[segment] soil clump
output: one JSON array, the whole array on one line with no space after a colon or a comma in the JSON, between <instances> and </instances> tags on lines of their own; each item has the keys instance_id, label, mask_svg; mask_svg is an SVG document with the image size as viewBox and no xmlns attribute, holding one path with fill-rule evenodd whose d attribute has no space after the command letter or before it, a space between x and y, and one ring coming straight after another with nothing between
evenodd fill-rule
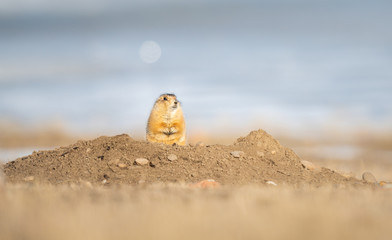
<instances>
[{"instance_id":1,"label":"soil clump","mask_svg":"<svg viewBox=\"0 0 392 240\"><path fill-rule=\"evenodd\" d=\"M39 183L62 184L83 183L87 182L95 185L134 184L164 182L176 182L193 183L208 179L213 179L221 184L232 184L236 185L249 184L265 184L271 180L278 185L282 184L291 185L302 185L306 184L318 186L329 184L344 185L356 185L362 183L358 179L343 176L335 171L322 167L315 171L303 165L300 158L290 149L283 146L263 130L251 131L248 136L239 138L231 145L202 145L173 146L134 140L126 134L110 137L103 136L93 140L81 141L66 147L61 147L54 150L33 152L30 156L19 158L4 165L4 171L7 181L13 183L30 181Z\"/></svg>"}]
</instances>

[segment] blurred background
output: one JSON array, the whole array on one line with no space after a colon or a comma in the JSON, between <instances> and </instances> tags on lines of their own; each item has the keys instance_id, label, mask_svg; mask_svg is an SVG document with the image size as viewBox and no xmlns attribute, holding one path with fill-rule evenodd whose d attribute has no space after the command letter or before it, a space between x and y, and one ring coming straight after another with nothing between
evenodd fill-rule
<instances>
[{"instance_id":1,"label":"blurred background","mask_svg":"<svg viewBox=\"0 0 392 240\"><path fill-rule=\"evenodd\" d=\"M286 145L292 147L301 157L348 170L370 168L374 162L388 164L392 163L392 2L388 0L369 1L339 0L215 0L132 0L74 0L64 1L42 0L0 0L0 161L5 162L39 149L47 149L70 143L81 138L88 139L103 135L128 134L137 139L144 139L146 121L155 99L163 92L175 93L183 105L188 131L188 142L229 143L255 129L264 129Z\"/></svg>"}]
</instances>

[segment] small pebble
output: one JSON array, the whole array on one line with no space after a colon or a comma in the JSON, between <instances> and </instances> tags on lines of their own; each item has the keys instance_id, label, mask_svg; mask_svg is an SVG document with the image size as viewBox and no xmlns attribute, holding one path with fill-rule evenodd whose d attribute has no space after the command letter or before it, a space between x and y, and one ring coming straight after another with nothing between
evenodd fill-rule
<instances>
[{"instance_id":1,"label":"small pebble","mask_svg":"<svg viewBox=\"0 0 392 240\"><path fill-rule=\"evenodd\" d=\"M275 155L276 153L276 151L274 150L270 152L272 153L270 154Z\"/></svg>"},{"instance_id":2,"label":"small pebble","mask_svg":"<svg viewBox=\"0 0 392 240\"><path fill-rule=\"evenodd\" d=\"M139 165L146 165L150 162L146 159L144 158L137 158L135 161L136 164Z\"/></svg>"},{"instance_id":3,"label":"small pebble","mask_svg":"<svg viewBox=\"0 0 392 240\"><path fill-rule=\"evenodd\" d=\"M234 151L230 153L233 157L238 158L239 158L245 153L242 151Z\"/></svg>"},{"instance_id":4,"label":"small pebble","mask_svg":"<svg viewBox=\"0 0 392 240\"><path fill-rule=\"evenodd\" d=\"M177 156L174 154L169 154L167 158L168 158L169 161L173 161L177 160Z\"/></svg>"},{"instance_id":5,"label":"small pebble","mask_svg":"<svg viewBox=\"0 0 392 240\"><path fill-rule=\"evenodd\" d=\"M144 184L146 181L142 179L138 181L138 184Z\"/></svg>"},{"instance_id":6,"label":"small pebble","mask_svg":"<svg viewBox=\"0 0 392 240\"><path fill-rule=\"evenodd\" d=\"M155 161L150 161L149 164L149 166L155 168L157 166L157 162Z\"/></svg>"},{"instance_id":7,"label":"small pebble","mask_svg":"<svg viewBox=\"0 0 392 240\"><path fill-rule=\"evenodd\" d=\"M314 171L321 170L320 167L313 163L305 160L302 160L301 163L303 167L309 170Z\"/></svg>"},{"instance_id":8,"label":"small pebble","mask_svg":"<svg viewBox=\"0 0 392 240\"><path fill-rule=\"evenodd\" d=\"M87 153L91 152L91 148L87 148L86 150L86 154Z\"/></svg>"},{"instance_id":9,"label":"small pebble","mask_svg":"<svg viewBox=\"0 0 392 240\"><path fill-rule=\"evenodd\" d=\"M127 166L127 165L123 163L119 163L117 166L120 168L126 168Z\"/></svg>"},{"instance_id":10,"label":"small pebble","mask_svg":"<svg viewBox=\"0 0 392 240\"><path fill-rule=\"evenodd\" d=\"M34 176L27 176L29 177L25 177L24 180L25 181L33 181L34 180Z\"/></svg>"},{"instance_id":11,"label":"small pebble","mask_svg":"<svg viewBox=\"0 0 392 240\"><path fill-rule=\"evenodd\" d=\"M362 174L362 178L365 182L370 183L377 183L377 181L375 177L372 173L368 172L365 172Z\"/></svg>"},{"instance_id":12,"label":"small pebble","mask_svg":"<svg viewBox=\"0 0 392 240\"><path fill-rule=\"evenodd\" d=\"M191 184L189 185L190 187L199 188L215 188L220 187L220 184L214 180L212 179L205 179L207 180L203 180L195 184Z\"/></svg>"},{"instance_id":13,"label":"small pebble","mask_svg":"<svg viewBox=\"0 0 392 240\"><path fill-rule=\"evenodd\" d=\"M267 181L266 184L273 185L273 186L277 186L277 184L275 182L271 181Z\"/></svg>"}]
</instances>

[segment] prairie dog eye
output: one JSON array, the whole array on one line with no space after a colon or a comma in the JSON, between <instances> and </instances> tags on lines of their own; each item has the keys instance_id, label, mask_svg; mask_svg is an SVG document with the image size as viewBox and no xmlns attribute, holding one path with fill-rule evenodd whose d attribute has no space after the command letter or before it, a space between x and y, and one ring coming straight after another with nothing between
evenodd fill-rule
<instances>
[{"instance_id":1,"label":"prairie dog eye","mask_svg":"<svg viewBox=\"0 0 392 240\"><path fill-rule=\"evenodd\" d=\"M166 101L168 100L167 97L164 97L163 100Z\"/></svg>"}]
</instances>

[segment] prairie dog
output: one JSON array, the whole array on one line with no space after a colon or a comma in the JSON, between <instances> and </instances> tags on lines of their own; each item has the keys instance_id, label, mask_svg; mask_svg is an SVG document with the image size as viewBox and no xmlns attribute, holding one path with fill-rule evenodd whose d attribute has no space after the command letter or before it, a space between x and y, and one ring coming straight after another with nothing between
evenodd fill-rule
<instances>
[{"instance_id":1,"label":"prairie dog","mask_svg":"<svg viewBox=\"0 0 392 240\"><path fill-rule=\"evenodd\" d=\"M180 102L179 102L174 94L170 94L166 93L159 96L154 105L152 109L148 120L146 132L146 137L147 141L152 142L157 142L172 145L172 144L185 145L186 137L185 121L183 115L183 113Z\"/></svg>"}]
</instances>

